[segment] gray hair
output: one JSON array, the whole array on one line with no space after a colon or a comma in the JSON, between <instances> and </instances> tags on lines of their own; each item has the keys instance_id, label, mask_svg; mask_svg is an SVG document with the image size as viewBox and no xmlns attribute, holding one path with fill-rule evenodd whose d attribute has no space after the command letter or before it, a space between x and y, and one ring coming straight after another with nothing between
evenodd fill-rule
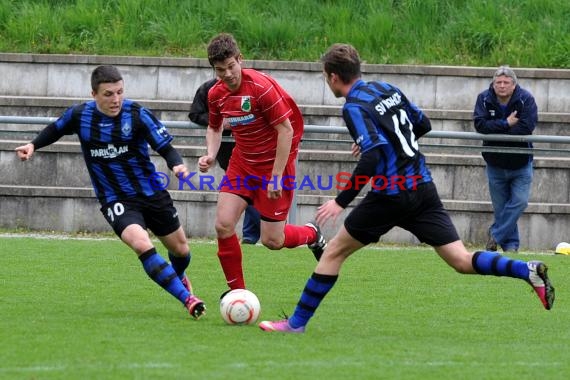
<instances>
[{"instance_id":1,"label":"gray hair","mask_svg":"<svg viewBox=\"0 0 570 380\"><path fill-rule=\"evenodd\" d=\"M513 79L515 86L518 82L516 74L514 72L509 66L505 65L504 66L500 66L495 73L493 77L493 83L497 77L501 76L505 76L509 77Z\"/></svg>"}]
</instances>

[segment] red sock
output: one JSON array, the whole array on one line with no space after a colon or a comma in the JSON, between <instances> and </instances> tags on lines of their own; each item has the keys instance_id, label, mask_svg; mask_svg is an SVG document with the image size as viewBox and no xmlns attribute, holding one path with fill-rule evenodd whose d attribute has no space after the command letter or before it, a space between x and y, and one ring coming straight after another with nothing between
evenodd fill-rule
<instances>
[{"instance_id":1,"label":"red sock","mask_svg":"<svg viewBox=\"0 0 570 380\"><path fill-rule=\"evenodd\" d=\"M290 248L294 248L302 245L311 243L316 240L316 233L314 229L310 227L306 226L300 226L296 225L286 224L284 230L285 237L284 242L284 247Z\"/></svg>"},{"instance_id":2,"label":"red sock","mask_svg":"<svg viewBox=\"0 0 570 380\"><path fill-rule=\"evenodd\" d=\"M227 281L228 286L232 289L245 289L245 282L242 267L242 252L236 233L230 237L223 239L218 238L218 257Z\"/></svg>"}]
</instances>

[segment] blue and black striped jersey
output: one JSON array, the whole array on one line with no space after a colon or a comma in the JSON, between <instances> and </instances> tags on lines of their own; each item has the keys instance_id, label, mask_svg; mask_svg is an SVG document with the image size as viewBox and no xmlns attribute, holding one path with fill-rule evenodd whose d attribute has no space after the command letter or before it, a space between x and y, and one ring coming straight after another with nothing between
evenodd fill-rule
<instances>
[{"instance_id":1,"label":"blue and black striped jersey","mask_svg":"<svg viewBox=\"0 0 570 380\"><path fill-rule=\"evenodd\" d=\"M381 158L377 165L373 179L371 191L383 193L391 195L399 193L402 189L414 190L417 185L433 181L430 172L426 165L424 156L420 153L417 138L425 133L430 127L429 119L396 87L384 82L375 81L366 83L362 80L357 80L346 97L346 102L343 107L343 117L353 139L363 153L377 147L381 147Z\"/></svg>"},{"instance_id":2,"label":"blue and black striped jersey","mask_svg":"<svg viewBox=\"0 0 570 380\"><path fill-rule=\"evenodd\" d=\"M115 117L109 117L97 110L95 100L68 108L61 117L53 122L59 134L78 134L84 158L96 196L102 205L117 200L139 196L153 196L157 191L151 185L149 178L156 170L149 156L149 146L156 151L170 143L173 138L159 120L147 109L132 101L124 99L120 114Z\"/></svg>"}]
</instances>

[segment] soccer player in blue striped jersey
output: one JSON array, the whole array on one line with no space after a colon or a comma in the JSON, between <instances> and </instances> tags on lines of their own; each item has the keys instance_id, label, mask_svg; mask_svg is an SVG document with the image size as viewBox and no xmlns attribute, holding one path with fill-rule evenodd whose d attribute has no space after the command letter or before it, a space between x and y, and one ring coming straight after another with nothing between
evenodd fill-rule
<instances>
[{"instance_id":1,"label":"soccer player in blue striped jersey","mask_svg":"<svg viewBox=\"0 0 570 380\"><path fill-rule=\"evenodd\" d=\"M149 146L163 157L175 175L187 177L189 173L181 157L171 144L173 138L159 120L147 109L128 99L124 99L124 81L116 66L104 65L94 69L91 76L92 100L69 108L54 122L45 127L32 142L15 149L21 161L29 160L36 150L56 142L65 135L77 134L95 193L101 205L101 211L117 235L136 253L149 277L182 303L195 320L205 313L205 304L192 293L192 286L185 272L190 263L191 255L187 239L168 191L156 181L159 176L149 156ZM170 263L159 255L151 240L147 229L153 232L168 250Z\"/></svg>"},{"instance_id":2,"label":"soccer player in blue striped jersey","mask_svg":"<svg viewBox=\"0 0 570 380\"><path fill-rule=\"evenodd\" d=\"M396 226L410 231L422 242L431 245L442 259L459 273L504 276L521 279L530 284L547 310L551 309L554 301L554 289L547 275L547 267L543 262L514 260L493 252L481 251L473 253L467 251L459 237L453 224L442 204L416 140L431 129L429 118L409 100L398 88L383 82L365 82L361 79L360 58L355 48L346 44L334 44L322 57L325 80L335 97L344 97L343 117L354 142L353 153L361 156L349 182L353 185L340 192L336 198L325 203L317 209L316 222L321 226L331 219L335 220L348 204L354 200L362 186L362 177L370 179L371 188L364 198L347 216L343 225L326 247L313 273L307 282L293 314L285 319L277 321L263 321L259 325L262 330L292 333L303 333L307 324L325 296L337 281L341 266L351 254L370 243L377 242L380 237Z\"/></svg>"}]
</instances>

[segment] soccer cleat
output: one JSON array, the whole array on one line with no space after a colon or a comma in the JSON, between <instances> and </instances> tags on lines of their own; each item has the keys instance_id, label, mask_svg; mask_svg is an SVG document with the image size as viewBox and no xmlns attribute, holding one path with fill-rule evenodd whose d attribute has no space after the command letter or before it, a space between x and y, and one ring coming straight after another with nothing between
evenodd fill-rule
<instances>
[{"instance_id":1,"label":"soccer cleat","mask_svg":"<svg viewBox=\"0 0 570 380\"><path fill-rule=\"evenodd\" d=\"M297 328L294 328L290 326L287 319L276 321L263 321L258 325L263 331L272 332L298 333L305 333L305 326L301 326Z\"/></svg>"},{"instance_id":2,"label":"soccer cleat","mask_svg":"<svg viewBox=\"0 0 570 380\"><path fill-rule=\"evenodd\" d=\"M539 261L531 261L527 263L529 271L529 276L528 281L535 291L546 310L550 310L552 308L555 298L555 290L550 281L547 274L548 267L543 263Z\"/></svg>"},{"instance_id":3,"label":"soccer cleat","mask_svg":"<svg viewBox=\"0 0 570 380\"><path fill-rule=\"evenodd\" d=\"M316 239L314 243L308 244L308 248L312 251L317 261L319 261L327 245L327 242L324 236L321 232L320 227L314 222L310 222L305 224L307 226L315 230L316 234Z\"/></svg>"},{"instance_id":4,"label":"soccer cleat","mask_svg":"<svg viewBox=\"0 0 570 380\"><path fill-rule=\"evenodd\" d=\"M198 319L204 315L205 315L206 309L204 302L197 297L193 295L189 295L185 302L185 306L193 318Z\"/></svg>"},{"instance_id":5,"label":"soccer cleat","mask_svg":"<svg viewBox=\"0 0 570 380\"><path fill-rule=\"evenodd\" d=\"M193 294L193 290L192 285L190 281L186 275L184 275L184 276L181 280L184 286L190 294Z\"/></svg>"}]
</instances>

